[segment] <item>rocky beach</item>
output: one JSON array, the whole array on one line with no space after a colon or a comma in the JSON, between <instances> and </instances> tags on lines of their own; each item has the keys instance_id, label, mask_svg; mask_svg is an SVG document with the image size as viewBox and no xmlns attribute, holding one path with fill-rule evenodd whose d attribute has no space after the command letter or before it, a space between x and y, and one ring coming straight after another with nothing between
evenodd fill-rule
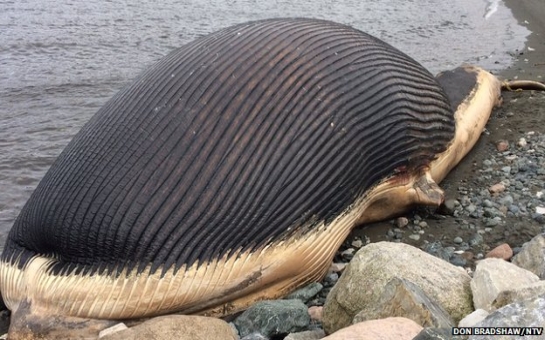
<instances>
[{"instance_id":1,"label":"rocky beach","mask_svg":"<svg viewBox=\"0 0 545 340\"><path fill-rule=\"evenodd\" d=\"M531 91L503 92L503 105L494 111L476 146L440 185L445 191L445 204L438 209L417 208L398 218L355 229L337 253L329 272L324 279L293 293L282 300L260 302L240 314L223 320L203 317L174 315L155 318L140 324L122 323L103 332L99 337L104 340L153 338L158 339L241 339L245 340L378 339L452 339L452 327L544 327L545 301L545 92ZM505 0L516 18L532 32L523 50L511 51L516 64L496 75L502 79L543 81L545 77L545 4L540 0ZM515 335L490 335L458 336L473 339L513 339ZM5 333L9 324L9 312L3 310L0 334ZM544 333L531 339L545 339Z\"/></svg>"}]
</instances>

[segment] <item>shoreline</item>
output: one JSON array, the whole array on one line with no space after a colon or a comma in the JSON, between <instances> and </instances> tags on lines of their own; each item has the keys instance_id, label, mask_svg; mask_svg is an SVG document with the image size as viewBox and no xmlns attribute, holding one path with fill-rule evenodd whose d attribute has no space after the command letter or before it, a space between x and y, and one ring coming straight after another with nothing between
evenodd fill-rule
<instances>
[{"instance_id":1,"label":"shoreline","mask_svg":"<svg viewBox=\"0 0 545 340\"><path fill-rule=\"evenodd\" d=\"M545 3L541 0L504 0L505 4L512 12L514 17L518 20L520 24L528 28L531 32L526 41L524 51L518 51L517 59L513 65L507 69L500 72L500 76L506 79L524 79L540 81L544 82L545 64Z\"/></svg>"}]
</instances>

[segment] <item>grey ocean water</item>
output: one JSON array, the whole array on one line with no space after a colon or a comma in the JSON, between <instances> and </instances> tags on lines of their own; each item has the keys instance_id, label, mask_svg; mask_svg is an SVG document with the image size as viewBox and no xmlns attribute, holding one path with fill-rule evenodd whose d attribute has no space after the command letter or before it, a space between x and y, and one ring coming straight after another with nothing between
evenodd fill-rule
<instances>
[{"instance_id":1,"label":"grey ocean water","mask_svg":"<svg viewBox=\"0 0 545 340\"><path fill-rule=\"evenodd\" d=\"M174 49L200 36L226 26L246 21L274 17L312 17L332 20L351 25L385 40L413 57L434 73L466 63L474 63L495 72L507 67L512 63L511 55L523 47L528 31L514 20L511 13L500 0L345 0L269 1L247 0L189 1L164 0L159 3L151 0L89 0L83 1L61 0L0 0L0 247L21 208L56 157L82 125L115 93L144 69Z\"/></svg>"}]
</instances>

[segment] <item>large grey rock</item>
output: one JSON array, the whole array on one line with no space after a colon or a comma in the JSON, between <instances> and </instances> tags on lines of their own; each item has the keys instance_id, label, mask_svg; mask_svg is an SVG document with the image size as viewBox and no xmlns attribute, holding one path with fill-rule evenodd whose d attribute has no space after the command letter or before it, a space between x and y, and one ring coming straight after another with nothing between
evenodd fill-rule
<instances>
[{"instance_id":1,"label":"large grey rock","mask_svg":"<svg viewBox=\"0 0 545 340\"><path fill-rule=\"evenodd\" d=\"M536 298L541 295L545 294L545 281L539 281L528 285L507 290L500 292L492 304L493 308L497 309L509 304L526 300Z\"/></svg>"},{"instance_id":2,"label":"large grey rock","mask_svg":"<svg viewBox=\"0 0 545 340\"><path fill-rule=\"evenodd\" d=\"M473 296L473 300L475 309L483 309L490 312L495 309L492 305L500 292L511 289L514 287L519 287L526 286L540 280L535 274L528 271L501 259L491 258L480 261L477 265L471 283L471 288Z\"/></svg>"},{"instance_id":3,"label":"large grey rock","mask_svg":"<svg viewBox=\"0 0 545 340\"><path fill-rule=\"evenodd\" d=\"M482 321L475 326L477 327L511 327L515 328L522 327L545 327L545 294L535 299L511 304L509 304L497 310L492 313ZM492 339L503 340L512 339L521 337L510 335L496 335ZM470 340L484 340L491 339L492 337L485 335L474 335L469 337ZM543 334L539 337L532 336L527 338L536 339L544 339L545 334Z\"/></svg>"},{"instance_id":4,"label":"large grey rock","mask_svg":"<svg viewBox=\"0 0 545 340\"><path fill-rule=\"evenodd\" d=\"M308 313L308 308L304 303L299 300L270 300L268 301L261 301L256 303L234 320L234 323L238 330L241 337L245 336L252 333L259 333L267 337L301 331L305 329L310 323L310 317Z\"/></svg>"},{"instance_id":5,"label":"large grey rock","mask_svg":"<svg viewBox=\"0 0 545 340\"><path fill-rule=\"evenodd\" d=\"M472 327L486 318L489 314L490 313L482 309L478 309L473 312L465 317L459 322L458 327Z\"/></svg>"},{"instance_id":6,"label":"large grey rock","mask_svg":"<svg viewBox=\"0 0 545 340\"><path fill-rule=\"evenodd\" d=\"M545 280L545 233L544 233L534 237L534 238L523 246L521 251L512 259L512 263L513 263L520 267L530 271L538 276L541 280Z\"/></svg>"},{"instance_id":7,"label":"large grey rock","mask_svg":"<svg viewBox=\"0 0 545 340\"><path fill-rule=\"evenodd\" d=\"M464 337L456 336L452 335L452 328L424 328L421 332L416 335L412 340L461 340L466 338Z\"/></svg>"},{"instance_id":8,"label":"large grey rock","mask_svg":"<svg viewBox=\"0 0 545 340\"><path fill-rule=\"evenodd\" d=\"M404 317L412 320L424 327L432 327L449 328L454 326L454 322L447 312L436 302L431 299L417 286L413 283L405 279L393 277L383 289L381 296L376 304L359 312L354 318L352 323L389 317Z\"/></svg>"},{"instance_id":9,"label":"large grey rock","mask_svg":"<svg viewBox=\"0 0 545 340\"><path fill-rule=\"evenodd\" d=\"M402 243L378 242L366 246L357 252L341 277L328 296L324 305L323 324L326 333L331 333L350 324L355 315L365 309L375 305L381 299L382 289L392 278L396 277L409 280L419 287L429 298L434 300L457 322L464 316L473 311L471 292L469 285L471 280L468 274L462 269L411 246Z\"/></svg>"},{"instance_id":10,"label":"large grey rock","mask_svg":"<svg viewBox=\"0 0 545 340\"><path fill-rule=\"evenodd\" d=\"M199 316L177 315L170 315L153 318L133 327L113 333L107 335L101 338L101 340L138 340L143 339L166 340L176 339L193 340L234 340L238 339L229 324L221 319Z\"/></svg>"}]
</instances>

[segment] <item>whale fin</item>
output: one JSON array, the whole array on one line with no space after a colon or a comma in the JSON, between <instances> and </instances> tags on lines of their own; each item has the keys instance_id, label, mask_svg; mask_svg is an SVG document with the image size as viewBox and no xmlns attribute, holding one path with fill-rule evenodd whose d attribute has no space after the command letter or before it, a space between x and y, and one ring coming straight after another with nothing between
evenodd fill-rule
<instances>
[{"instance_id":1,"label":"whale fin","mask_svg":"<svg viewBox=\"0 0 545 340\"><path fill-rule=\"evenodd\" d=\"M416 196L415 203L418 204L434 206L438 206L442 204L444 200L444 192L437 184L433 179L430 172L426 171L422 176L415 181L413 188Z\"/></svg>"}]
</instances>

